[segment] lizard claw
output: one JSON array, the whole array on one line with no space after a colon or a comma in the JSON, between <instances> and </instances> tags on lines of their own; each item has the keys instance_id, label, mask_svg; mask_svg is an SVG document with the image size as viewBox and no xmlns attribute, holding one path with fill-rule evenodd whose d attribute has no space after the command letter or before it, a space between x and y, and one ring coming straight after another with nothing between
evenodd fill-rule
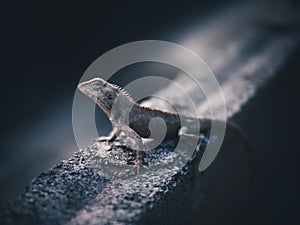
<instances>
[{"instance_id":1,"label":"lizard claw","mask_svg":"<svg viewBox=\"0 0 300 225\"><path fill-rule=\"evenodd\" d=\"M101 137L93 139L92 142L92 144L94 144L98 142L108 142L112 141L110 137L108 136L101 136Z\"/></svg>"},{"instance_id":2,"label":"lizard claw","mask_svg":"<svg viewBox=\"0 0 300 225\"><path fill-rule=\"evenodd\" d=\"M141 175L140 174L140 167L142 167L146 169L150 169L146 166L145 165L141 165L143 164L142 160L136 160L134 163L134 165L132 169L129 170L133 170L133 169L137 168L137 176Z\"/></svg>"},{"instance_id":3,"label":"lizard claw","mask_svg":"<svg viewBox=\"0 0 300 225\"><path fill-rule=\"evenodd\" d=\"M140 167L142 164L143 163L139 160L136 160L134 164L134 166L131 170L135 169L136 167L137 169L137 176L139 176L140 172Z\"/></svg>"},{"instance_id":4,"label":"lizard claw","mask_svg":"<svg viewBox=\"0 0 300 225\"><path fill-rule=\"evenodd\" d=\"M96 140L101 142L102 141L107 141L107 142L111 141L111 137L109 136L102 136L96 139Z\"/></svg>"}]
</instances>

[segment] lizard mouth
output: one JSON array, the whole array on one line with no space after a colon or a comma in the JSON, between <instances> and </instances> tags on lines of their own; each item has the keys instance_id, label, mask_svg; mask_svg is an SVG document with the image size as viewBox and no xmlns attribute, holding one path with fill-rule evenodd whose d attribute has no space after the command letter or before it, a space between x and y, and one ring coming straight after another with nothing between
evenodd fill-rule
<instances>
[{"instance_id":1,"label":"lizard mouth","mask_svg":"<svg viewBox=\"0 0 300 225\"><path fill-rule=\"evenodd\" d=\"M90 94L91 96L91 92L88 87L87 82L83 82L78 85L78 89L83 93L90 97L91 97Z\"/></svg>"},{"instance_id":2,"label":"lizard mouth","mask_svg":"<svg viewBox=\"0 0 300 225\"><path fill-rule=\"evenodd\" d=\"M77 86L79 90L85 94L88 94L89 92L88 88L86 87L88 86L87 83L88 82L83 82L79 84L77 85L79 86Z\"/></svg>"},{"instance_id":3,"label":"lizard mouth","mask_svg":"<svg viewBox=\"0 0 300 225\"><path fill-rule=\"evenodd\" d=\"M83 92L84 88L84 83L81 83L77 86L80 91Z\"/></svg>"}]
</instances>

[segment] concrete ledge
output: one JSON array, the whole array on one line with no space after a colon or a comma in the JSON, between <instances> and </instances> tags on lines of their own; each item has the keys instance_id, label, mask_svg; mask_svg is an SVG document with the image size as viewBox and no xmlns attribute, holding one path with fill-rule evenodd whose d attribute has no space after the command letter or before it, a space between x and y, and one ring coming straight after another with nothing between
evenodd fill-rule
<instances>
[{"instance_id":1,"label":"concrete ledge","mask_svg":"<svg viewBox=\"0 0 300 225\"><path fill-rule=\"evenodd\" d=\"M106 162L98 162L102 160L112 163L106 156L109 148L108 144L100 143L78 152L68 161L62 162L49 171L38 176L25 191L17 202L13 203L1 213L6 224L63 224L67 223L74 224L131 224L135 223L148 224L167 224L171 222L175 224L181 224L186 221L193 222L204 219L201 210L209 205L207 198L211 198L212 191L216 185L219 170L222 163L217 163L204 174L198 173L198 167L201 151L197 155L192 162L183 167L179 172L174 169L165 168L155 171L145 171L138 177L134 176L123 180L109 180L100 175L106 169L98 168ZM123 156L128 153L122 148L116 147L117 143L113 143L113 156ZM235 143L236 152L245 145L235 137L229 141L231 146ZM247 172L245 187L248 186L250 171L246 168ZM130 173L128 169L122 175ZM120 164L125 163L121 157ZM249 192L246 198L249 202ZM248 158L244 158L246 165ZM168 143L169 146L176 143ZM202 216L194 217L198 214ZM101 158L102 153L105 157Z\"/></svg>"}]
</instances>

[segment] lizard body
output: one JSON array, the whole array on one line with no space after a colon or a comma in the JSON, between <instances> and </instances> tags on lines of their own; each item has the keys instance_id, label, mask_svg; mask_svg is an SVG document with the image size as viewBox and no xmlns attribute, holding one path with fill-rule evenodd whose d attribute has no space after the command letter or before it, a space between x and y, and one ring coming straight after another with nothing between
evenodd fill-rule
<instances>
[{"instance_id":1,"label":"lizard body","mask_svg":"<svg viewBox=\"0 0 300 225\"><path fill-rule=\"evenodd\" d=\"M136 145L134 150L137 150L136 165L137 167L141 165L143 159L140 151L143 151L143 147L142 138L148 138L151 134L149 127L150 121L154 118L160 118L165 122L166 130L164 139L170 139L182 135L187 135L201 132L205 133L211 129L211 119L203 119L188 117L174 113L164 111L142 106L135 102L129 94L123 89L100 78L93 78L95 79L80 83L78 86L79 90L92 99L106 114L112 123L113 130L108 137L100 137L99 140L113 141L121 132L124 132L126 136L134 140ZM227 122L226 127L240 134L244 137L245 136L241 130L237 125ZM183 128L182 121L185 124ZM219 121L220 123L224 123L223 121Z\"/></svg>"}]
</instances>

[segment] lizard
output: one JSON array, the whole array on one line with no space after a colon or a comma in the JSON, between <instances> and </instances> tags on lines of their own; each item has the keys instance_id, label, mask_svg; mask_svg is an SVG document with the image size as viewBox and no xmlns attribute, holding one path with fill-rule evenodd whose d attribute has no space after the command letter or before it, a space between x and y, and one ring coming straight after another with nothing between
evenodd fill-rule
<instances>
[{"instance_id":1,"label":"lizard","mask_svg":"<svg viewBox=\"0 0 300 225\"><path fill-rule=\"evenodd\" d=\"M108 82L100 78L95 78L88 81L83 82L78 85L78 89L94 101L108 117L112 124L113 129L108 136L101 137L96 140L101 141L113 141L119 136L121 132L124 132L126 136L132 139L135 144L136 158L134 165L137 169L139 174L139 166L141 166L143 162L143 153L142 155L143 147L142 138L147 138L150 136L151 132L149 128L149 122L154 118L161 118L165 123L167 129L165 135L165 139L169 139L183 135L195 134L195 129L199 129L195 122L200 122L200 130L197 130L198 133L201 132L205 133L211 129L211 119L203 118L197 118L189 117L175 113L169 112L148 107L142 106L135 101L126 90L114 84ZM226 122L226 127L238 133L246 141L246 134L235 124L228 121ZM183 120L186 126L184 127L181 125ZM220 121L219 122L224 123L224 121Z\"/></svg>"}]
</instances>

